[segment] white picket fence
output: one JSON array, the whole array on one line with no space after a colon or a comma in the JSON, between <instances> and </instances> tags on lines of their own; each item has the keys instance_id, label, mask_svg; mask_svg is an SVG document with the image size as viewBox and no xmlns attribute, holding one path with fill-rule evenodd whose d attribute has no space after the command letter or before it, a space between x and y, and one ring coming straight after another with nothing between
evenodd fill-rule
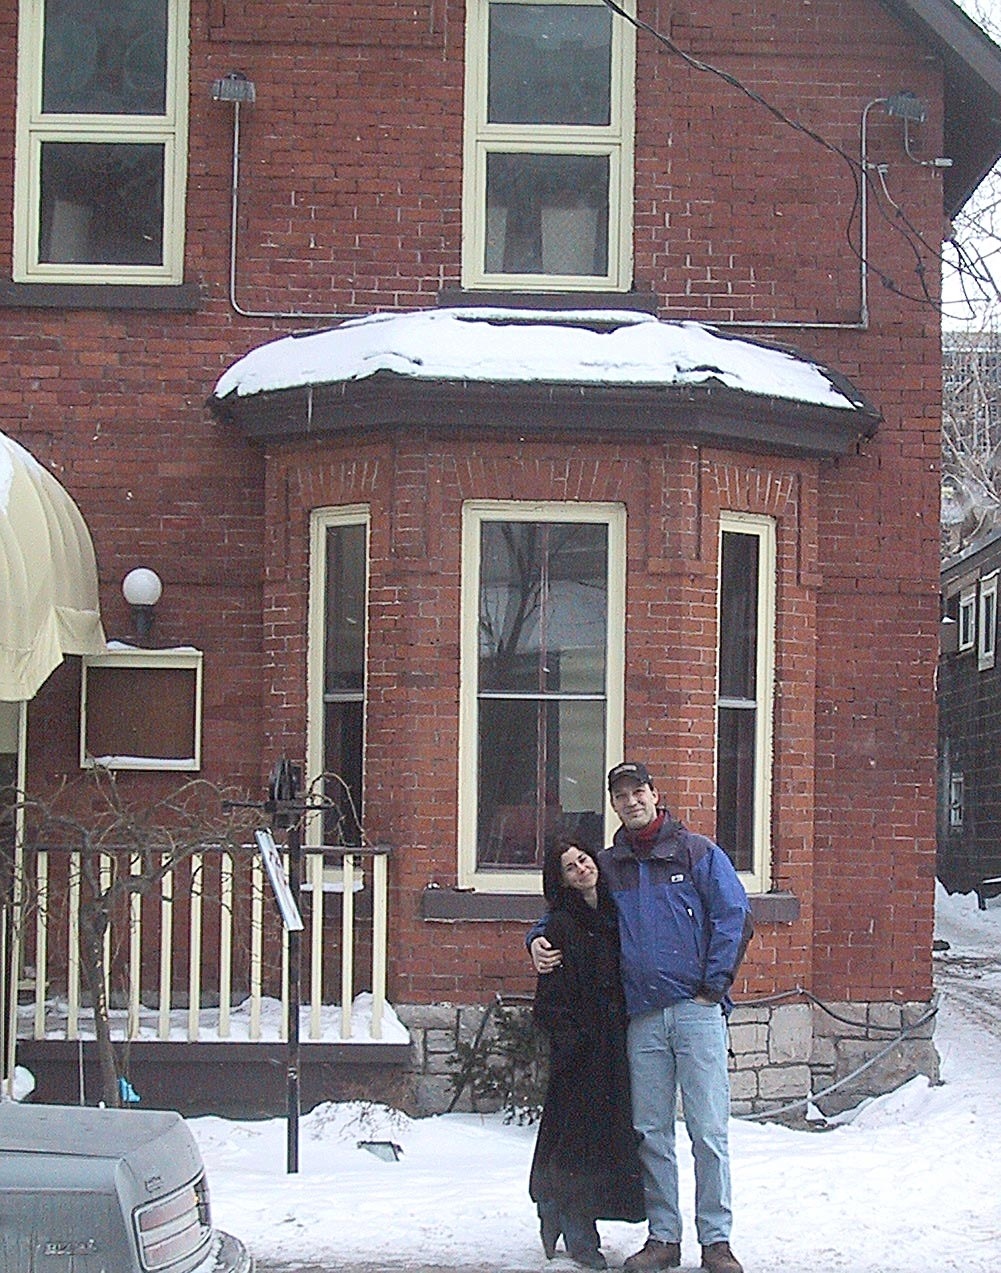
<instances>
[{"instance_id":1,"label":"white picket fence","mask_svg":"<svg viewBox=\"0 0 1001 1273\"><path fill-rule=\"evenodd\" d=\"M302 933L290 943L257 849L248 846L245 853L198 852L166 872L150 894L130 893L104 935L104 963L114 1039L207 1042L287 1040L291 989L300 986L300 1037L305 1041L381 1041L386 1007L387 853L374 848L354 851L303 849ZM12 1075L16 1037L74 1040L94 1035L80 952L81 862L79 852L57 853L50 850L18 855L5 917L8 969L5 1073ZM141 872L139 859L101 853L97 868L102 892L110 885L116 871ZM290 947L299 946L300 977L290 977ZM330 951L340 947L336 968L331 968ZM366 915L362 920L355 914L364 895Z\"/></svg>"}]
</instances>

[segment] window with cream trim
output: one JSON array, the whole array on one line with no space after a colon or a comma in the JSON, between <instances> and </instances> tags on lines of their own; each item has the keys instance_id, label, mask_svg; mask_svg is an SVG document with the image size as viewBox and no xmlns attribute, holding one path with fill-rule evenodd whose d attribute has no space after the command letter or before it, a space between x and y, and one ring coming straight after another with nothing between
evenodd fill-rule
<instances>
[{"instance_id":1,"label":"window with cream trim","mask_svg":"<svg viewBox=\"0 0 1001 1273\"><path fill-rule=\"evenodd\" d=\"M628 290L632 282L632 221L635 39L632 25L595 0L472 0L467 5L463 214L463 286L468 287L547 290Z\"/></svg>"},{"instance_id":2,"label":"window with cream trim","mask_svg":"<svg viewBox=\"0 0 1001 1273\"><path fill-rule=\"evenodd\" d=\"M544 846L557 836L573 836L592 851L601 848L613 830L605 788L605 772L619 760L622 742L625 590L625 509L620 505L473 501L463 508L459 773L459 885L489 892L538 893Z\"/></svg>"},{"instance_id":3,"label":"window with cream trim","mask_svg":"<svg viewBox=\"0 0 1001 1273\"><path fill-rule=\"evenodd\" d=\"M716 839L731 857L749 892L766 892L771 886L771 789L774 674L776 562L775 526L770 518L726 512L720 522L718 623L719 627L716 763L717 814Z\"/></svg>"},{"instance_id":4,"label":"window with cream trim","mask_svg":"<svg viewBox=\"0 0 1001 1273\"><path fill-rule=\"evenodd\" d=\"M20 0L13 276L19 282L174 284L182 282L187 148L188 0Z\"/></svg>"},{"instance_id":5,"label":"window with cream trim","mask_svg":"<svg viewBox=\"0 0 1001 1273\"><path fill-rule=\"evenodd\" d=\"M978 671L994 668L996 651L998 572L996 571L980 579L979 590L979 620L977 628L977 641Z\"/></svg>"},{"instance_id":6,"label":"window with cream trim","mask_svg":"<svg viewBox=\"0 0 1001 1273\"><path fill-rule=\"evenodd\" d=\"M315 510L312 514L310 567L308 772L312 795L323 798L328 808L306 828L308 843L334 845L360 845L364 826L363 795L363 761L366 705L368 562L368 510L353 506Z\"/></svg>"}]
</instances>

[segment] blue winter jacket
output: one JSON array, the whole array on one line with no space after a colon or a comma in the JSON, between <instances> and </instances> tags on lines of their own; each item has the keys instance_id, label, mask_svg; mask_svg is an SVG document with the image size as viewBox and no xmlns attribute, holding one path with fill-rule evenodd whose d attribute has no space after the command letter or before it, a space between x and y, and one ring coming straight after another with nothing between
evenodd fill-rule
<instances>
[{"instance_id":1,"label":"blue winter jacket","mask_svg":"<svg viewBox=\"0 0 1001 1273\"><path fill-rule=\"evenodd\" d=\"M622 977L628 1014L634 1016L701 995L730 1008L728 992L753 930L747 895L727 854L709 839L691 832L668 814L649 857L639 858L633 853L627 832L620 826L611 846L598 854L599 868L616 902L619 921ZM527 941L545 933L545 917L531 929Z\"/></svg>"}]
</instances>

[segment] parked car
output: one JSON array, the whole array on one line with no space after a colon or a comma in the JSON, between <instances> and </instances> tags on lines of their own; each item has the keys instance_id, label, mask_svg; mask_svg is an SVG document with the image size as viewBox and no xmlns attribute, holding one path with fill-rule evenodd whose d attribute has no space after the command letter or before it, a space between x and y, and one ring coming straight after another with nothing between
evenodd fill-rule
<instances>
[{"instance_id":1,"label":"parked car","mask_svg":"<svg viewBox=\"0 0 1001 1273\"><path fill-rule=\"evenodd\" d=\"M239 1239L213 1229L204 1167L197 1145L182 1117L175 1112L54 1106L0 1103L0 1269L5 1273L194 1273L253 1273L254 1262Z\"/></svg>"}]
</instances>

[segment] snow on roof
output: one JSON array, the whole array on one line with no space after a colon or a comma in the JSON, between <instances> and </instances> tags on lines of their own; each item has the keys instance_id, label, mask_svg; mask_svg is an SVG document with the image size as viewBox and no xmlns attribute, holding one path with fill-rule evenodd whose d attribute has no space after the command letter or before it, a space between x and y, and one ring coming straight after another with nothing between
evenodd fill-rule
<instances>
[{"instance_id":1,"label":"snow on roof","mask_svg":"<svg viewBox=\"0 0 1001 1273\"><path fill-rule=\"evenodd\" d=\"M536 382L652 387L697 385L712 381L745 393L851 410L864 403L814 361L778 349L730 336L695 322L666 322L647 314L616 310L557 311L481 308L438 308L406 313L382 313L349 320L334 329L284 337L254 349L228 369L215 385L214 398L240 397L314 385L361 380L381 372L427 381Z\"/></svg>"}]
</instances>

